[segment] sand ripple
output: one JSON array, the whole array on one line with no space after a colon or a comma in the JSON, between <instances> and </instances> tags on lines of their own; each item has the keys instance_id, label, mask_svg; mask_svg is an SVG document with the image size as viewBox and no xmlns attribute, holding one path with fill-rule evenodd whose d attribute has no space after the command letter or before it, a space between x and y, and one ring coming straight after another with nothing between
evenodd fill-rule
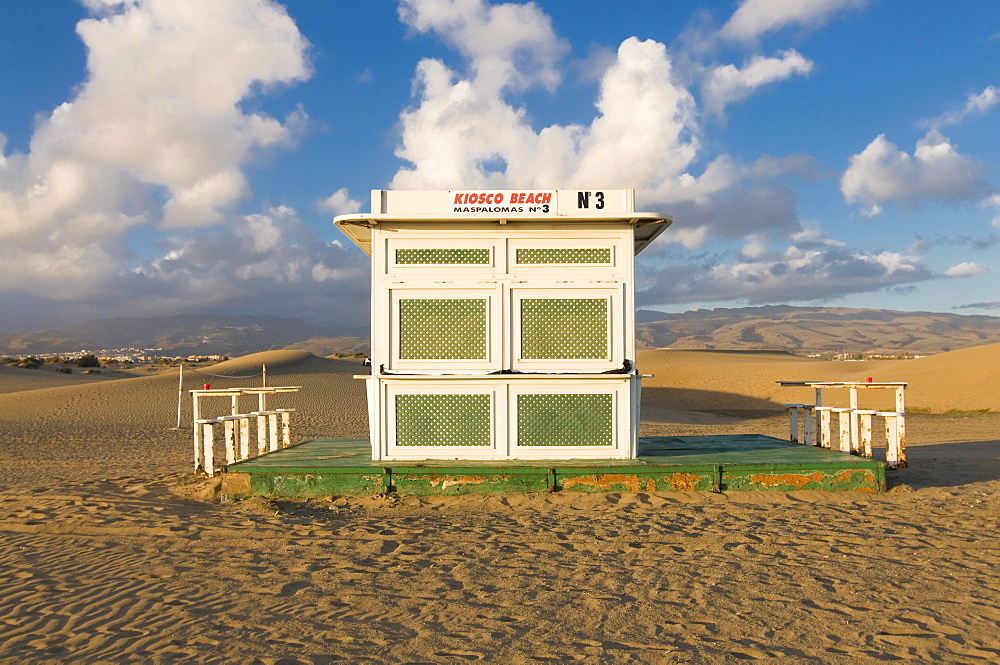
<instances>
[{"instance_id":1,"label":"sand ripple","mask_svg":"<svg viewBox=\"0 0 1000 665\"><path fill-rule=\"evenodd\" d=\"M170 376L0 394L0 663L126 662L276 663L730 663L739 661L845 663L886 661L970 663L1000 662L1000 528L1000 416L920 416L911 420L911 468L892 474L892 491L881 496L819 493L564 493L494 497L419 497L213 503L218 484L189 474L189 432L169 430L174 411ZM302 436L355 436L366 427L362 394L347 365L333 367L320 359L292 358L286 365L288 383L310 387L297 396ZM723 408L675 419L666 408L646 427L668 433L781 429L783 421L764 411L750 418Z\"/></svg>"}]
</instances>

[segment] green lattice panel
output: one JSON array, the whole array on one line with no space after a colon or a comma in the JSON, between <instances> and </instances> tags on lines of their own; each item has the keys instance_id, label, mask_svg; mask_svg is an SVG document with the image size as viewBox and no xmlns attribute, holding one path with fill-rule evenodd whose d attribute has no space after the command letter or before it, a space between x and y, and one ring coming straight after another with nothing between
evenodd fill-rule
<instances>
[{"instance_id":1,"label":"green lattice panel","mask_svg":"<svg viewBox=\"0 0 1000 665\"><path fill-rule=\"evenodd\" d=\"M612 394L522 394L517 396L518 445L526 447L549 446L613 446L613 433Z\"/></svg>"},{"instance_id":2,"label":"green lattice panel","mask_svg":"<svg viewBox=\"0 0 1000 665\"><path fill-rule=\"evenodd\" d=\"M604 298L586 299L549 298L545 299L521 299L521 359L606 359L608 355L608 301Z\"/></svg>"},{"instance_id":3,"label":"green lattice panel","mask_svg":"<svg viewBox=\"0 0 1000 665\"><path fill-rule=\"evenodd\" d=\"M490 431L491 427L490 404L490 394L424 394L420 395L395 395L396 424L396 446L451 446L462 447L491 445Z\"/></svg>"},{"instance_id":4,"label":"green lattice panel","mask_svg":"<svg viewBox=\"0 0 1000 665\"><path fill-rule=\"evenodd\" d=\"M487 304L485 299L399 299L399 320L400 360L436 359L482 360L487 358Z\"/></svg>"},{"instance_id":5,"label":"green lattice panel","mask_svg":"<svg viewBox=\"0 0 1000 665\"><path fill-rule=\"evenodd\" d=\"M566 248L534 249L516 249L516 260L518 264L611 264L611 248Z\"/></svg>"},{"instance_id":6,"label":"green lattice panel","mask_svg":"<svg viewBox=\"0 0 1000 665\"><path fill-rule=\"evenodd\" d=\"M395 249L396 264L467 264L488 265L490 261L490 251L487 247L480 249Z\"/></svg>"}]
</instances>

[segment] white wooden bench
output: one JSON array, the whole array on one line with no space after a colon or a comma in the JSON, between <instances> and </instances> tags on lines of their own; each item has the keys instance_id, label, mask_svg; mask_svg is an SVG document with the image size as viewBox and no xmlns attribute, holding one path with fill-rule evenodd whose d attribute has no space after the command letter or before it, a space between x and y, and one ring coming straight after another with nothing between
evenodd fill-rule
<instances>
[{"instance_id":1,"label":"white wooden bench","mask_svg":"<svg viewBox=\"0 0 1000 665\"><path fill-rule=\"evenodd\" d=\"M259 456L291 445L290 438L290 416L295 409L286 408L231 415L210 419L198 419L194 424L199 433L200 450L196 460L200 462L201 468L210 477L215 475L215 428L222 425L225 456L227 466L251 457L250 434L251 420L255 421L257 426L255 456Z\"/></svg>"}]
</instances>

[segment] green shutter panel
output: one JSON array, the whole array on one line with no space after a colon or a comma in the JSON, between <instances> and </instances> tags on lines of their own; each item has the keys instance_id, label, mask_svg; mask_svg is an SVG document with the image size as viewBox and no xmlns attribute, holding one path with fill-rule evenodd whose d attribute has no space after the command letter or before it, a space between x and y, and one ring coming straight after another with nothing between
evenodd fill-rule
<instances>
[{"instance_id":1,"label":"green shutter panel","mask_svg":"<svg viewBox=\"0 0 1000 665\"><path fill-rule=\"evenodd\" d=\"M487 301L483 299L399 299L399 354L401 360L445 359L452 360L487 360Z\"/></svg>"},{"instance_id":2,"label":"green shutter panel","mask_svg":"<svg viewBox=\"0 0 1000 665\"><path fill-rule=\"evenodd\" d=\"M521 265L536 264L611 264L611 248L556 248L534 249L516 249L516 263Z\"/></svg>"},{"instance_id":3,"label":"green shutter panel","mask_svg":"<svg viewBox=\"0 0 1000 665\"><path fill-rule=\"evenodd\" d=\"M465 264L471 264L488 265L490 261L490 250L486 248L480 249L396 249L395 254L395 261L397 265L404 265Z\"/></svg>"},{"instance_id":4,"label":"green shutter panel","mask_svg":"<svg viewBox=\"0 0 1000 665\"><path fill-rule=\"evenodd\" d=\"M529 299L521 299L521 359L605 359L609 357L608 322L608 300L604 298L581 299L559 298Z\"/></svg>"},{"instance_id":5,"label":"green shutter panel","mask_svg":"<svg viewBox=\"0 0 1000 665\"><path fill-rule=\"evenodd\" d=\"M545 446L613 446L613 399L611 394L522 394L517 396L517 444L524 447Z\"/></svg>"},{"instance_id":6,"label":"green shutter panel","mask_svg":"<svg viewBox=\"0 0 1000 665\"><path fill-rule=\"evenodd\" d=\"M395 396L396 446L491 446L491 435L490 395L482 394L404 394Z\"/></svg>"}]
</instances>

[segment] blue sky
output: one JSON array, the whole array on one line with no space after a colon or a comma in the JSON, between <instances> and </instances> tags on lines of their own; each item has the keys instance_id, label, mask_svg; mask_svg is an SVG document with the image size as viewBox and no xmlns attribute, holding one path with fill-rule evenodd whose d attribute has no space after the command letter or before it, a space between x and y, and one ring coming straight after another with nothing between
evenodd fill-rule
<instances>
[{"instance_id":1,"label":"blue sky","mask_svg":"<svg viewBox=\"0 0 1000 665\"><path fill-rule=\"evenodd\" d=\"M666 311L767 304L863 307L999 315L1000 261L1000 2L976 0L914 4L880 0L779 0L489 3L481 0L328 1L216 0L2 0L0 18L0 330L13 331L83 319L196 311L297 316L329 327L331 334L363 332L367 321L368 260L332 228L333 215L367 210L370 188L635 187L638 208L670 214L676 223L639 258L637 281L639 306Z\"/></svg>"}]
</instances>

